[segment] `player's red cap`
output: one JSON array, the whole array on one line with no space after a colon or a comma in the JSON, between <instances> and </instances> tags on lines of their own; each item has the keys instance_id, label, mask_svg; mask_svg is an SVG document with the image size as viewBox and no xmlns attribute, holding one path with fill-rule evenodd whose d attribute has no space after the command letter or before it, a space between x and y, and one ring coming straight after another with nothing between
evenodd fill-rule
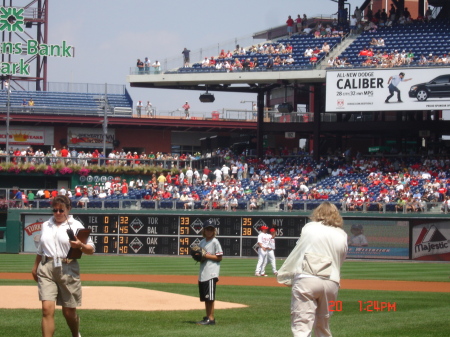
<instances>
[{"instance_id":1,"label":"player's red cap","mask_svg":"<svg viewBox=\"0 0 450 337\"><path fill-rule=\"evenodd\" d=\"M268 230L268 227L266 226L262 226L261 225L260 230Z\"/></svg>"},{"instance_id":2,"label":"player's red cap","mask_svg":"<svg viewBox=\"0 0 450 337\"><path fill-rule=\"evenodd\" d=\"M272 233L276 231L276 229L275 228L271 228L270 231L270 233Z\"/></svg>"}]
</instances>

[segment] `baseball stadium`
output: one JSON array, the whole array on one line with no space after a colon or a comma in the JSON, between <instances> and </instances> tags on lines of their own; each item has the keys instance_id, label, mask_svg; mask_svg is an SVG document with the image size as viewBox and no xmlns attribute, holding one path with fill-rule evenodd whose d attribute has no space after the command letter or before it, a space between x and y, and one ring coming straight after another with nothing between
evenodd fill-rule
<instances>
[{"instance_id":1,"label":"baseball stadium","mask_svg":"<svg viewBox=\"0 0 450 337\"><path fill-rule=\"evenodd\" d=\"M343 261L337 281L323 271L306 271L307 262L314 269L311 251L302 253L301 272L297 268L291 282L307 279L338 284L338 296L326 302L332 335L336 337L429 337L449 335L450 329L446 312L450 309L450 141L450 11L450 0L319 0L329 7L320 9L330 14L294 13L297 9L285 8L285 20L241 38L194 50L185 49L175 58L151 62L146 56L122 73L123 84L104 83L99 56L97 77L102 84L49 81L52 64L67 64L86 55L68 22L61 35L52 23L54 0L2 0L0 11L1 54L0 135L0 323L2 337L48 336L203 336L309 336L294 332L294 293L297 286L286 286L283 277L302 246L313 247L309 240L313 223L325 227L315 235L327 236L330 227L317 211L330 206L336 223L342 217L341 239ZM196 107L221 100L230 96L226 105L211 112ZM166 109L157 99L166 100L178 100L179 109ZM332 336L323 332L318 315L312 336ZM132 0L146 11L154 10L155 3ZM71 278L54 280L59 269L67 272ZM162 48L175 36L168 34L159 40ZM156 101L139 100L147 91ZM98 17L107 27L113 16ZM192 93L199 96L199 103L192 101ZM331 243L322 241L318 251Z\"/></svg>"}]
</instances>

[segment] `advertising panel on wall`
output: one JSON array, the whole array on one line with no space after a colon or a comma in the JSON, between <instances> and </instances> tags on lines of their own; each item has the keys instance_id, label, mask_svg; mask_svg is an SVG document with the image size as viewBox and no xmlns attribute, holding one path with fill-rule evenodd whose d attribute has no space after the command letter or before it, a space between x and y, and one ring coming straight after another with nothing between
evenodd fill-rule
<instances>
[{"instance_id":1,"label":"advertising panel on wall","mask_svg":"<svg viewBox=\"0 0 450 337\"><path fill-rule=\"evenodd\" d=\"M328 70L326 77L326 112L394 111L433 110L450 109L450 68L443 67L439 68L430 68L426 67L420 69L404 68L378 69Z\"/></svg>"},{"instance_id":2,"label":"advertising panel on wall","mask_svg":"<svg viewBox=\"0 0 450 337\"><path fill-rule=\"evenodd\" d=\"M9 133L9 144L14 146L45 145L53 145L54 137L54 131L53 127L35 127L31 126L23 127L11 126ZM6 128L0 128L0 144L6 144Z\"/></svg>"},{"instance_id":3,"label":"advertising panel on wall","mask_svg":"<svg viewBox=\"0 0 450 337\"><path fill-rule=\"evenodd\" d=\"M101 148L103 144L103 138L104 136L102 128L98 129L90 128L68 128L68 145L71 147L76 147ZM113 143L115 139L115 129L108 129L106 137L106 148L113 148Z\"/></svg>"},{"instance_id":4,"label":"advertising panel on wall","mask_svg":"<svg viewBox=\"0 0 450 337\"><path fill-rule=\"evenodd\" d=\"M409 259L409 221L383 220L361 220L345 219L344 224L344 229L348 235L349 244L348 251L348 257L353 258L393 259Z\"/></svg>"},{"instance_id":5,"label":"advertising panel on wall","mask_svg":"<svg viewBox=\"0 0 450 337\"><path fill-rule=\"evenodd\" d=\"M412 258L415 260L450 261L450 221L443 221L441 222L437 222L418 225L413 227L412 238Z\"/></svg>"},{"instance_id":6,"label":"advertising panel on wall","mask_svg":"<svg viewBox=\"0 0 450 337\"><path fill-rule=\"evenodd\" d=\"M23 246L23 252L32 253L36 253L40 239L41 233L42 223L50 218L50 213L47 215L24 215Z\"/></svg>"}]
</instances>

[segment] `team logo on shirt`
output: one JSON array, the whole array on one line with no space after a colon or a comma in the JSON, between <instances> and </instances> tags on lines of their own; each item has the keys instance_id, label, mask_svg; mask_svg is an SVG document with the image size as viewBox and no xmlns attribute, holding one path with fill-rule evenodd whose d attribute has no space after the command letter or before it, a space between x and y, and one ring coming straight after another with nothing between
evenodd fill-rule
<instances>
[{"instance_id":1,"label":"team logo on shirt","mask_svg":"<svg viewBox=\"0 0 450 337\"><path fill-rule=\"evenodd\" d=\"M143 247L143 244L136 236L131 242L129 245L130 248L136 253L138 253L141 248Z\"/></svg>"},{"instance_id":2,"label":"team logo on shirt","mask_svg":"<svg viewBox=\"0 0 450 337\"><path fill-rule=\"evenodd\" d=\"M134 231L136 233L138 233L144 226L144 225L139 218L135 218L129 225Z\"/></svg>"}]
</instances>

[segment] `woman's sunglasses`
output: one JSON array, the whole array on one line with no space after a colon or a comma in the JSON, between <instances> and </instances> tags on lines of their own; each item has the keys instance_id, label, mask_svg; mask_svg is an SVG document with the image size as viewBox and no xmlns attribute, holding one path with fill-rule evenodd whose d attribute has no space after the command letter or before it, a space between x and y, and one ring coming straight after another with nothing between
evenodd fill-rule
<instances>
[{"instance_id":1,"label":"woman's sunglasses","mask_svg":"<svg viewBox=\"0 0 450 337\"><path fill-rule=\"evenodd\" d=\"M64 213L65 211L66 210L60 209L53 209L53 213Z\"/></svg>"}]
</instances>

